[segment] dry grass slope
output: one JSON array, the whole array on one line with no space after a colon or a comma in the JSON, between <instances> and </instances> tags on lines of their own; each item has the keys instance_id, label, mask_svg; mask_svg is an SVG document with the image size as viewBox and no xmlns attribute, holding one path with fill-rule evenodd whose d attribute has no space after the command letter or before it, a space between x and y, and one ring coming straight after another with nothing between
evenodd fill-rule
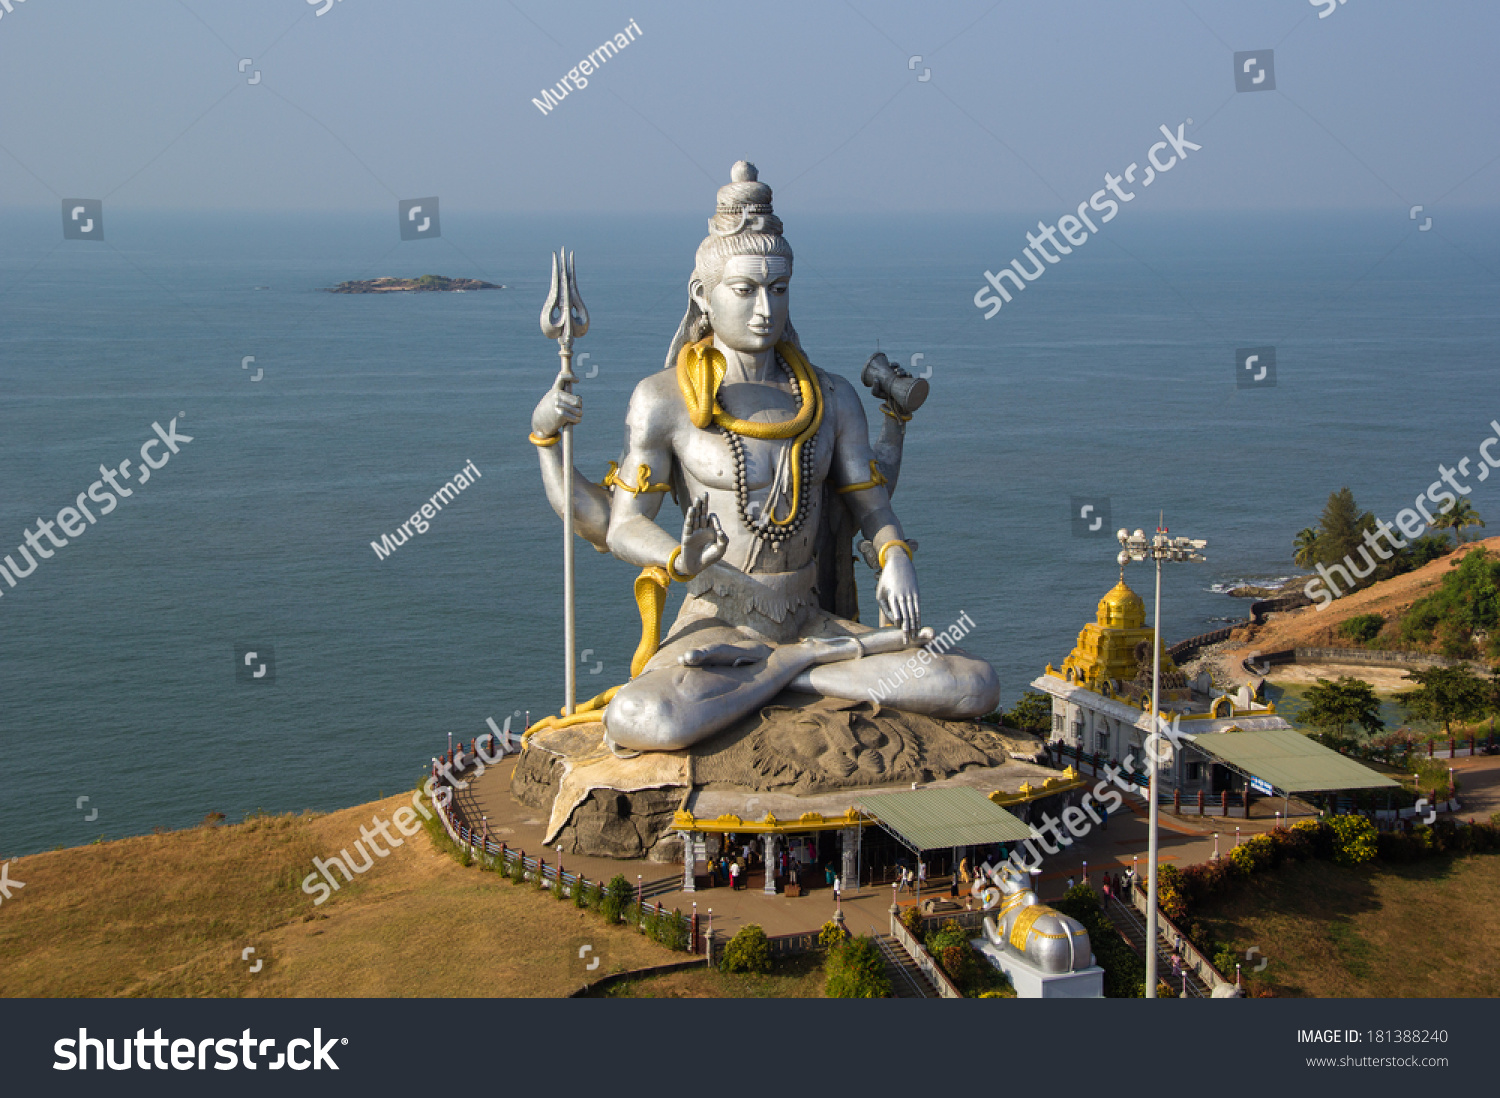
<instances>
[{"instance_id":1,"label":"dry grass slope","mask_svg":"<svg viewBox=\"0 0 1500 1098\"><path fill-rule=\"evenodd\" d=\"M1494 965L1494 942L1500 933L1500 858L1492 854L1436 858L1418 863L1347 868L1324 861L1293 863L1203 907L1197 916L1221 938L1243 951L1253 944L1271 961L1263 976L1282 995L1313 997L1500 997L1500 972Z\"/></svg>"},{"instance_id":2,"label":"dry grass slope","mask_svg":"<svg viewBox=\"0 0 1500 1098\"><path fill-rule=\"evenodd\" d=\"M593 943L605 972L669 962L682 957L626 928L608 927L596 916L474 868L459 866L420 831L319 907L299 888L314 858L353 848L360 826L390 815L407 797L396 797L323 816L264 817L229 827L204 827L30 856L11 865L10 876L26 883L0 911L0 996L84 996L445 996L552 997L565 995L582 983L575 958L579 942ZM247 962L240 957L247 945L257 950ZM264 962L258 973L248 971L257 958Z\"/></svg>"}]
</instances>

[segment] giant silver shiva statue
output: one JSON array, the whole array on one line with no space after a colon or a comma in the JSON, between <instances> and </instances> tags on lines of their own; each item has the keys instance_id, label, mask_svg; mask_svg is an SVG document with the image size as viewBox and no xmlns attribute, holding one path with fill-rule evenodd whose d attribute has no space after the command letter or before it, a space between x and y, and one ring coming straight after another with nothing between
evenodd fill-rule
<instances>
[{"instance_id":1,"label":"giant silver shiva statue","mask_svg":"<svg viewBox=\"0 0 1500 1098\"><path fill-rule=\"evenodd\" d=\"M848 380L809 364L789 316L793 253L754 166L741 160L722 189L688 285L689 303L661 370L639 381L628 405L623 451L600 486L575 471L571 504L575 531L596 547L642 570L634 585L645 629L629 681L582 706L570 721L603 719L607 740L615 750L670 751L689 747L763 706L784 689L847 699L865 699L879 686L882 706L947 719L973 719L996 709L1000 692L993 668L959 649L928 645L922 676L897 673L932 632L922 630L918 583L910 546L891 504L906 421L926 387L876 355L863 377L886 402L884 431L873 449L861 400ZM536 405L531 424L550 503L561 516L565 506L562 449L551 444L583 415L581 397L558 384ZM879 576L876 593L884 624L877 629L856 622L852 543L858 533ZM673 580L686 586L686 597L668 633L659 635L666 589ZM684 509L680 535L671 534L655 521L668 492Z\"/></svg>"}]
</instances>

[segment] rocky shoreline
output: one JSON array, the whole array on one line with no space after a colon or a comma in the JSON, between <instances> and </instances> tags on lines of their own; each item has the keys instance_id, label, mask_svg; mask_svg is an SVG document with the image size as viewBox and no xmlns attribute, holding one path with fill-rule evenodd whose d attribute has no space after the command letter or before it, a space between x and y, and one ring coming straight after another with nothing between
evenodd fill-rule
<instances>
[{"instance_id":1,"label":"rocky shoreline","mask_svg":"<svg viewBox=\"0 0 1500 1098\"><path fill-rule=\"evenodd\" d=\"M1247 584L1231 588L1221 592L1227 596L1236 598L1269 599L1295 594L1301 591L1311 576L1307 575L1300 575L1274 585L1259 585Z\"/></svg>"},{"instance_id":2,"label":"rocky shoreline","mask_svg":"<svg viewBox=\"0 0 1500 1098\"><path fill-rule=\"evenodd\" d=\"M326 288L324 292L352 294L407 292L464 292L482 290L499 290L507 287L481 280L466 278L452 278L434 275L425 275L415 279L404 279L387 276L371 280L341 282L336 287Z\"/></svg>"}]
</instances>

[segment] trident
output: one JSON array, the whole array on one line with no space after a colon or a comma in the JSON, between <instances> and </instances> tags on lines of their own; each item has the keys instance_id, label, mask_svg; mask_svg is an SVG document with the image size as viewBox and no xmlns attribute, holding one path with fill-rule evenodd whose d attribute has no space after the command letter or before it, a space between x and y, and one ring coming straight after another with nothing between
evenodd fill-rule
<instances>
[{"instance_id":1,"label":"trident","mask_svg":"<svg viewBox=\"0 0 1500 1098\"><path fill-rule=\"evenodd\" d=\"M539 320L545 338L558 340L561 367L555 385L561 392L572 392L571 384L578 379L571 369L573 340L585 336L589 326L588 314L578 290L572 254L562 249L552 255L551 288ZM574 462L571 424L563 424L562 429L564 556L565 646L566 652L564 716L573 715L576 703L575 598L573 484Z\"/></svg>"}]
</instances>

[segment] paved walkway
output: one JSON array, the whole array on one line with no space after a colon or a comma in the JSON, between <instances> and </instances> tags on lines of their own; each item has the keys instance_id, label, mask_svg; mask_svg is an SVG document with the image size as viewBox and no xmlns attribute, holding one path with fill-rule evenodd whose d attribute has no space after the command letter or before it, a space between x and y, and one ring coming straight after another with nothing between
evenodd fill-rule
<instances>
[{"instance_id":1,"label":"paved walkway","mask_svg":"<svg viewBox=\"0 0 1500 1098\"><path fill-rule=\"evenodd\" d=\"M758 922L770 936L814 930L833 916L833 890L818 883L796 898L760 892L762 877L757 872L748 887L734 892L726 886L682 892L682 865L563 855L564 868L604 882L619 874L638 884L645 899L661 902L665 909L693 913L695 903L705 923L711 908L716 936ZM1046 859L1036 885L1043 900L1060 899L1070 878L1081 882L1085 869L1097 887L1102 872L1120 873L1133 866L1143 874L1147 867L1147 807L1129 800L1106 824ZM543 848L544 814L520 805L508 793L514 759L493 767L456 798L464 817L475 824L486 814L491 836L532 855L542 854L554 865L559 855ZM1278 822L1269 812L1281 802L1266 799L1255 806L1269 815L1250 819L1182 816L1161 810L1159 840L1162 863L1184 866L1210 860L1216 847L1222 857L1241 839L1270 830ZM1460 786L1461 818L1485 819L1500 808L1500 756L1456 759L1454 767ZM893 892L889 885L860 888L841 897L848 928L856 933L887 932ZM931 881L922 897L948 899L948 880ZM917 901L908 891L897 900L903 907Z\"/></svg>"},{"instance_id":2,"label":"paved walkway","mask_svg":"<svg viewBox=\"0 0 1500 1098\"><path fill-rule=\"evenodd\" d=\"M1462 807L1458 815L1460 819L1467 820L1471 817L1478 822L1488 821L1491 815L1500 812L1500 756L1480 756L1462 757L1450 761L1459 788L1457 797Z\"/></svg>"},{"instance_id":3,"label":"paved walkway","mask_svg":"<svg viewBox=\"0 0 1500 1098\"><path fill-rule=\"evenodd\" d=\"M755 874L750 887L733 892L726 886L682 892L682 865L562 855L566 870L583 873L591 880L608 880L618 873L637 884L646 900L660 901L666 909L692 914L694 902L705 921L712 908L716 936L754 922L773 935L815 930L830 918L834 910L832 890L818 883L798 898L761 893L762 876ZM1146 869L1147 829L1145 805L1128 805L1110 817L1107 828L1095 830L1059 853L1045 858L1037 889L1044 900L1060 898L1070 877L1081 881L1085 861L1091 878L1097 884L1100 872L1122 872L1134 863L1141 873ZM457 797L457 805L467 820L476 823L486 814L491 836L555 864L558 854L542 847L546 819L541 812L523 807L509 795L509 781L516 762L510 760L491 768ZM1272 828L1276 819L1235 819L1176 817L1164 810L1160 815L1160 845L1163 864L1186 865L1209 859L1214 849L1213 833L1218 830L1221 855L1234 845L1236 824L1244 837ZM886 932L894 893L888 884L860 889L841 897L848 928L856 933ZM922 898L949 899L948 879L930 881ZM897 900L904 907L917 901L909 891Z\"/></svg>"}]
</instances>

